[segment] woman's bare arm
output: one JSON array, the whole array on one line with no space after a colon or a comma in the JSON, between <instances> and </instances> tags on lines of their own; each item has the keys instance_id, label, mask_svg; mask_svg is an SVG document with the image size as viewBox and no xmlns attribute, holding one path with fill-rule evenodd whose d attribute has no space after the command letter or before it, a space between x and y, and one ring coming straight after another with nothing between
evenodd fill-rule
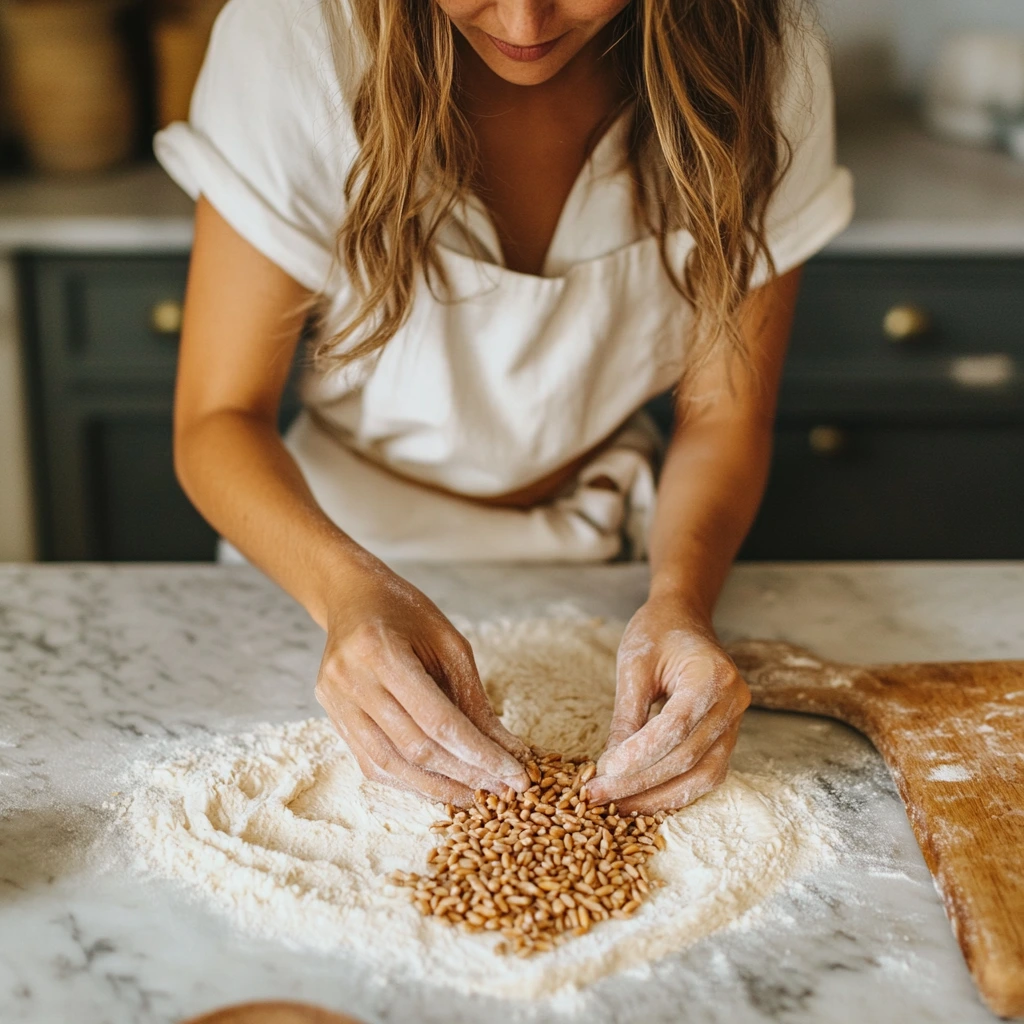
<instances>
[{"instance_id":1,"label":"woman's bare arm","mask_svg":"<svg viewBox=\"0 0 1024 1024\"><path fill-rule=\"evenodd\" d=\"M715 637L711 616L732 561L755 516L765 486L770 460L776 399L799 283L800 270L794 270L755 292L747 299L741 325L750 356L749 369L734 361L730 386L727 357L718 358L690 380L679 398L678 423L662 470L655 520L650 541L652 575L649 598L632 619L620 645L616 707L606 751L599 763L599 777L587 788L592 800L615 800L626 810L656 810L690 803L722 781L737 736L740 717L750 701L749 691ZM648 722L651 706L664 699L664 708Z\"/></svg>"},{"instance_id":2,"label":"woman's bare arm","mask_svg":"<svg viewBox=\"0 0 1024 1024\"><path fill-rule=\"evenodd\" d=\"M777 397L799 286L801 267L750 294L740 323L750 358L750 370L733 363L731 391L726 359L718 359L690 382L678 401L678 423L666 459L659 486L657 511L651 538L652 592L670 591L699 618L708 623L726 576L757 511L765 487L770 462Z\"/></svg>"},{"instance_id":3,"label":"woman's bare arm","mask_svg":"<svg viewBox=\"0 0 1024 1024\"><path fill-rule=\"evenodd\" d=\"M276 430L279 404L311 294L239 236L204 198L199 199L188 282L175 403L175 466L183 488L210 523L294 597L328 633L316 694L369 777L420 791L446 801L468 803L474 789L526 788L530 781L514 755L526 757L527 748L502 727L485 696L468 644L427 597L354 542L322 512Z\"/></svg>"},{"instance_id":4,"label":"woman's bare arm","mask_svg":"<svg viewBox=\"0 0 1024 1024\"><path fill-rule=\"evenodd\" d=\"M343 570L358 554L354 544L323 514L277 432L278 409L311 294L237 234L202 196L195 214L195 238L189 272L175 396L174 437L175 467L182 487L207 521L298 600L321 626L326 628L325 585L329 576Z\"/></svg>"}]
</instances>

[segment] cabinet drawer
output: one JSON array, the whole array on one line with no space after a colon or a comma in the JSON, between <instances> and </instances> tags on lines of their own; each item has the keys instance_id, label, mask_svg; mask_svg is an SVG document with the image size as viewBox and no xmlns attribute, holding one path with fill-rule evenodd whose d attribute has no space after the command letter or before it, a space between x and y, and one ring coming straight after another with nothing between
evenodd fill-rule
<instances>
[{"instance_id":1,"label":"cabinet drawer","mask_svg":"<svg viewBox=\"0 0 1024 1024\"><path fill-rule=\"evenodd\" d=\"M786 423L779 426L771 476L762 509L741 554L749 559L1018 559L1024 557L1024 424L963 426L925 425L918 427L849 423L832 424Z\"/></svg>"},{"instance_id":2,"label":"cabinet drawer","mask_svg":"<svg viewBox=\"0 0 1024 1024\"><path fill-rule=\"evenodd\" d=\"M214 552L215 536L183 494L175 478L172 455L172 404L178 345L173 321L152 325L153 309L161 302L180 302L184 293L188 256L79 257L47 254L23 256L18 263L26 329L27 361L34 421L33 444L42 557L60 560L160 560L209 559ZM295 388L300 358L285 389L279 422L284 430L299 407Z\"/></svg>"},{"instance_id":3,"label":"cabinet drawer","mask_svg":"<svg viewBox=\"0 0 1024 1024\"><path fill-rule=\"evenodd\" d=\"M188 261L187 256L161 257L101 258L91 257L40 257L35 266L36 308L43 334L51 348L50 357L70 379L109 382L116 380L171 381L175 371L180 313L184 295Z\"/></svg>"},{"instance_id":4,"label":"cabinet drawer","mask_svg":"<svg viewBox=\"0 0 1024 1024\"><path fill-rule=\"evenodd\" d=\"M795 318L779 406L791 415L814 417L827 414L873 415L897 412L908 417L987 418L1013 417L1024 405L1024 259L865 259L842 257L817 257L806 266Z\"/></svg>"},{"instance_id":5,"label":"cabinet drawer","mask_svg":"<svg viewBox=\"0 0 1024 1024\"><path fill-rule=\"evenodd\" d=\"M1002 352L1024 358L1024 259L949 259L933 258L899 259L819 257L806 264L791 343L791 357L795 362L824 360L839 361L868 358L899 366L908 359Z\"/></svg>"}]
</instances>

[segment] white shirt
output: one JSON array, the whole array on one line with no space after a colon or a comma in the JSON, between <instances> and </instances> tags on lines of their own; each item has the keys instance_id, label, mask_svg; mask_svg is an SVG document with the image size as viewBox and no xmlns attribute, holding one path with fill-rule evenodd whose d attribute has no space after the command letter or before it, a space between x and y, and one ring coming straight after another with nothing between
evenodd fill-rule
<instances>
[{"instance_id":1,"label":"white shirt","mask_svg":"<svg viewBox=\"0 0 1024 1024\"><path fill-rule=\"evenodd\" d=\"M615 433L647 400L671 387L678 378L691 311L662 271L657 242L634 218L625 149L628 111L602 137L569 194L539 276L506 269L493 222L481 201L471 195L456 214L487 255L472 255L454 222L441 233L438 249L459 302L437 302L421 277L409 319L382 351L336 374L306 374L304 400L309 411L287 440L332 517L348 528L353 498L328 478L353 472L351 451L409 478L470 496L493 496L513 491L549 474ZM342 325L352 309L352 290L332 264L334 240L343 215L343 184L357 146L349 112L362 61L354 33L341 41L342 65L352 70L339 82L320 0L229 0L217 20L186 123L178 122L157 133L153 148L166 170L195 199L201 192L239 233L298 282L332 297L324 330ZM779 273L806 260L846 226L852 214L852 177L835 163L832 93L826 44L808 28L791 39L791 62L780 97L779 124L794 150L792 164L770 207L766 231ZM668 248L677 266L693 241L687 231L675 231Z\"/></svg>"}]
</instances>

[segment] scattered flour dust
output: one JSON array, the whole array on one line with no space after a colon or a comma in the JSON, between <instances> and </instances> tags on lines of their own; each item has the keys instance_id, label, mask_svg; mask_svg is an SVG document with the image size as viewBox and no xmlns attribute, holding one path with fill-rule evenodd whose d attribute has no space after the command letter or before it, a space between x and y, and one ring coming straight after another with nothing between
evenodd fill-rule
<instances>
[{"instance_id":1,"label":"scattered flour dust","mask_svg":"<svg viewBox=\"0 0 1024 1024\"><path fill-rule=\"evenodd\" d=\"M667 819L663 827L668 848L650 861L650 870L666 881L632 919L600 923L588 934L526 961L493 953L499 936L463 933L422 917L409 901L409 894L386 881L395 869L424 871L426 854L436 841L427 829L444 813L438 804L364 780L356 763L326 720L312 719L217 739L164 764L136 766L142 780L125 804L125 816L142 868L180 881L226 913L243 931L302 949L349 955L386 974L498 997L534 999L573 991L605 976L654 961L746 916L793 875L809 870L830 854L829 830L799 781L732 771L720 789ZM598 754L604 744L613 703L616 649L622 625L579 617L460 625L472 642L486 689L507 726L537 745L567 753Z\"/></svg>"},{"instance_id":2,"label":"scattered flour dust","mask_svg":"<svg viewBox=\"0 0 1024 1024\"><path fill-rule=\"evenodd\" d=\"M936 767L931 770L927 777L929 781L960 782L970 781L972 777L970 771L962 765L950 764L944 764Z\"/></svg>"}]
</instances>

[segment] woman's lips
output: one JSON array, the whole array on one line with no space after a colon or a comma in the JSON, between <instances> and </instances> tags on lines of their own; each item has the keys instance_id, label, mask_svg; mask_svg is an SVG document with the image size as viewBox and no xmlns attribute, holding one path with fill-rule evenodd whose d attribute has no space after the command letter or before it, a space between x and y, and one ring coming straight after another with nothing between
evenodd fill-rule
<instances>
[{"instance_id":1,"label":"woman's lips","mask_svg":"<svg viewBox=\"0 0 1024 1024\"><path fill-rule=\"evenodd\" d=\"M561 36L540 44L529 46L515 46L488 34L488 38L501 53L510 59L522 62L529 62L539 60L551 52Z\"/></svg>"}]
</instances>

